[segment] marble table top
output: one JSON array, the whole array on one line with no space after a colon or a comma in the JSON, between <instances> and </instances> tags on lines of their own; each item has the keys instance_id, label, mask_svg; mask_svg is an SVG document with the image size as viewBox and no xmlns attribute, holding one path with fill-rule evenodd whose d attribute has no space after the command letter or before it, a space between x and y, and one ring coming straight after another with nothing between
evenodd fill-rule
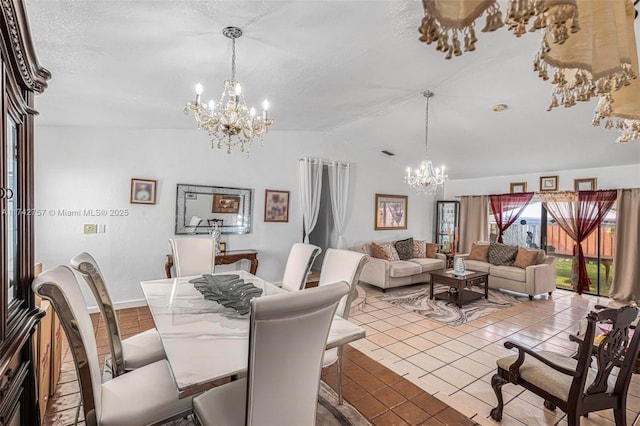
<instances>
[{"instance_id":1,"label":"marble table top","mask_svg":"<svg viewBox=\"0 0 640 426\"><path fill-rule=\"evenodd\" d=\"M193 276L140 282L141 286L156 325L178 388L182 397L198 393L213 386L210 382L245 372L247 367L248 355L249 314L239 315L233 308L226 308L216 302L207 299L188 281L197 277ZM327 342L327 350L365 337L365 329L336 316L333 321ZM280 288L245 271L232 271L223 274L235 274L264 291L261 297L286 292Z\"/></svg>"}]
</instances>

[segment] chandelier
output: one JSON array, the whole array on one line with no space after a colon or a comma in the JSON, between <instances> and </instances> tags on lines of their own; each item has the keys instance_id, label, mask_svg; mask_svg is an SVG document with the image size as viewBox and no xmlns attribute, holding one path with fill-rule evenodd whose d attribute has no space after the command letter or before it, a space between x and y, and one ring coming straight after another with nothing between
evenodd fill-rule
<instances>
[{"instance_id":1,"label":"chandelier","mask_svg":"<svg viewBox=\"0 0 640 426\"><path fill-rule=\"evenodd\" d=\"M443 184L448 178L444 173L444 165L439 168L434 168L427 156L421 163L419 167L412 172L411 167L407 167L407 173L405 180L418 194L433 195L436 193L438 186ZM435 94L428 90L421 93L427 98L426 109L425 144L425 156L427 153L429 123L428 125L429 115L429 99Z\"/></svg>"},{"instance_id":2,"label":"chandelier","mask_svg":"<svg viewBox=\"0 0 640 426\"><path fill-rule=\"evenodd\" d=\"M224 81L224 89L217 105L212 99L208 104L201 103L202 86L199 82L196 86L196 93L195 100L187 102L184 111L185 115L193 111L198 129L206 131L210 136L212 150L216 145L219 150L226 146L227 154L231 154L233 146L240 145L240 152L246 152L247 156L253 139L259 137L263 143L263 136L267 133L269 126L273 124L273 119L268 115L269 104L266 98L263 104L263 111L261 116L257 116L254 108L247 108L240 83L236 79L236 61L235 40L243 35L241 28L227 27L222 30L222 34L232 40L232 58L231 79Z\"/></svg>"}]
</instances>

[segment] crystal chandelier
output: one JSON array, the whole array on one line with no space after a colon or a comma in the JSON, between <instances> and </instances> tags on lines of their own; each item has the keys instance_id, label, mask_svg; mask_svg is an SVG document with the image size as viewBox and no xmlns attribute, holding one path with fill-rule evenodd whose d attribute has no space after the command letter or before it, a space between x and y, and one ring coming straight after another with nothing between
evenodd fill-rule
<instances>
[{"instance_id":1,"label":"crystal chandelier","mask_svg":"<svg viewBox=\"0 0 640 426\"><path fill-rule=\"evenodd\" d=\"M269 104L266 98L263 104L263 112L261 116L257 116L254 108L247 108L240 83L236 79L236 58L235 43L236 39L242 36L242 29L235 27L227 27L222 30L223 35L232 40L232 72L231 79L224 82L224 89L219 101L216 105L212 99L207 105L200 102L202 86L199 82L196 86L196 93L195 100L187 102L183 113L188 114L190 110L193 111L198 129L206 131L211 138L212 150L216 145L219 150L226 146L227 154L231 154L233 146L240 145L240 150L248 155L252 140L258 136L263 143L263 136L267 133L269 126L273 124L273 119L268 115Z\"/></svg>"},{"instance_id":2,"label":"crystal chandelier","mask_svg":"<svg viewBox=\"0 0 640 426\"><path fill-rule=\"evenodd\" d=\"M448 178L444 173L444 165L439 168L434 168L431 161L426 157L421 163L419 167L412 172L410 167L407 168L407 173L405 180L418 194L433 195L436 193L438 186L443 184ZM427 154L428 138L428 133L429 127L428 123L429 117L429 99L435 94L428 90L421 93L427 98L426 109L425 144L425 155Z\"/></svg>"}]
</instances>

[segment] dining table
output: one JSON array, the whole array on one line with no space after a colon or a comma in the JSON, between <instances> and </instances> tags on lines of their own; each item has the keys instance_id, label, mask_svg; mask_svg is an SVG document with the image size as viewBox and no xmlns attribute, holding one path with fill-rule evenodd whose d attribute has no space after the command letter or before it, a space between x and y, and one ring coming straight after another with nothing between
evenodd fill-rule
<instances>
[{"instance_id":1,"label":"dining table","mask_svg":"<svg viewBox=\"0 0 640 426\"><path fill-rule=\"evenodd\" d=\"M241 314L231 307L226 307L213 300L206 299L191 281L202 276L192 276L156 280L142 281L141 286L163 346L181 398L200 393L214 386L217 381L246 373L248 363L250 314ZM326 349L338 347L365 337L365 329L336 315L333 319L327 341ZM215 275L234 275L262 290L262 294L258 298L287 292L281 288L244 270L214 274ZM290 348L282 347L283 352Z\"/></svg>"}]
</instances>

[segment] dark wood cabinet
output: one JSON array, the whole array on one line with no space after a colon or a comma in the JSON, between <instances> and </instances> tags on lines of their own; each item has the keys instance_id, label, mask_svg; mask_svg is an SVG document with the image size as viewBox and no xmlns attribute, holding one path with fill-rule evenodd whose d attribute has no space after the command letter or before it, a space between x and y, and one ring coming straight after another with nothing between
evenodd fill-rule
<instances>
[{"instance_id":1,"label":"dark wood cabinet","mask_svg":"<svg viewBox=\"0 0 640 426\"><path fill-rule=\"evenodd\" d=\"M38 322L44 313L34 305L34 296L30 288L34 272L34 159L33 150L34 102L34 94L43 92L50 77L49 72L39 65L31 39L24 3L20 0L2 0L1 5L0 86L2 90L0 130L0 342L0 425L35 425L39 424L33 341L31 337Z\"/></svg>"}]
</instances>

